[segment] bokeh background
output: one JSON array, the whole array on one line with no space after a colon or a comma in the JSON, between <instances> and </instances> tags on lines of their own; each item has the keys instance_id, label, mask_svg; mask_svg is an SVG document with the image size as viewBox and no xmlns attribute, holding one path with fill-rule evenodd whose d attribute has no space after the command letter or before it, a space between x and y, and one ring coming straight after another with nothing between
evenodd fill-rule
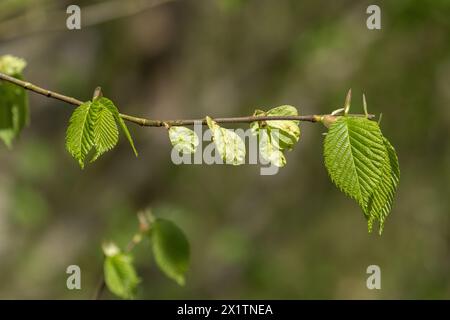
<instances>
[{"instance_id":1,"label":"bokeh background","mask_svg":"<svg viewBox=\"0 0 450 320\"><path fill-rule=\"evenodd\" d=\"M141 156L135 158L124 138L116 149L82 171L64 148L65 131L73 106L30 93L31 123L11 151L0 146L0 298L87 299L93 296L102 268L101 242L112 239L124 247L137 228L136 212L150 206L157 216L173 219L185 231L191 244L192 262L184 288L164 277L157 269L146 242L135 251L137 268L142 279L138 299L196 298L347 299L450 299L450 151L449 144L450 106L450 2L410 0L386 1L211 0L143 1L118 1L4 0L0 2L0 54L13 54L29 61L24 75L29 81L79 99L89 100L95 87L101 84L105 95L114 100L123 113L161 119L251 115L254 109L289 104L297 106L302 114L328 113L342 105L347 89L353 88L353 112L362 111L362 93L366 93L370 113L383 113L382 130L398 151L402 174L397 199L382 236L367 233L366 221L357 205L332 186L324 167L322 155L323 127L319 124L302 123L302 137L297 147L287 155L287 166L274 176L260 176L258 165L232 166L174 165L170 159L171 148L165 129L129 126ZM76 3L82 7L82 31L69 31L65 27L67 5ZM66 289L66 266L77 263L82 269L82 291ZM382 290L366 289L366 267L373 264L381 266ZM382 30L368 30L366 9L371 3L381 6ZM115 298L107 292L102 298Z\"/></svg>"}]
</instances>

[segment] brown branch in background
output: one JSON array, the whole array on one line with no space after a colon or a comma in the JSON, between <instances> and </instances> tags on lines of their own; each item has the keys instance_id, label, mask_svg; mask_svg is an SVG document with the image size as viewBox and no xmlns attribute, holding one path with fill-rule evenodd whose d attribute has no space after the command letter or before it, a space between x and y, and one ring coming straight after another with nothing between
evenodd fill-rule
<instances>
[{"instance_id":1,"label":"brown branch in background","mask_svg":"<svg viewBox=\"0 0 450 320\"><path fill-rule=\"evenodd\" d=\"M0 79L11 83L38 94L51 98L65 102L69 104L78 106L84 103L76 98L66 96L40 87L31 83L12 77L3 73L0 73ZM311 122L319 122L324 115L300 115L298 116L247 116L239 117L213 118L218 123L249 123L257 121L280 120L291 120ZM195 123L206 125L206 119L190 119L168 120L158 120L142 118L124 114L119 114L123 119L142 126L153 127L181 126L194 125ZM354 114L350 116L361 117L365 117L367 115L358 114ZM368 119L374 119L375 115L371 114L367 114ZM330 117L335 115L326 115Z\"/></svg>"},{"instance_id":2,"label":"brown branch in background","mask_svg":"<svg viewBox=\"0 0 450 320\"><path fill-rule=\"evenodd\" d=\"M14 40L33 35L67 30L64 21L67 17L65 8L57 7L51 5L47 6L40 5L34 7L20 15L6 20L0 19L0 39L3 41ZM178 0L130 0L126 1L120 0L111 0L82 7L83 17L82 28L90 27L111 21L136 15L164 4L177 1ZM57 21L61 22L50 25L46 24L45 21Z\"/></svg>"}]
</instances>

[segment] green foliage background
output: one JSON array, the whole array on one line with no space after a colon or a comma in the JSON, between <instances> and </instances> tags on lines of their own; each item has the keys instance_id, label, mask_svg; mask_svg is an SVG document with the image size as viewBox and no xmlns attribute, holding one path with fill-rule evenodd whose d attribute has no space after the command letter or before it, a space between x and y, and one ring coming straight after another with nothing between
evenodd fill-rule
<instances>
[{"instance_id":1,"label":"green foliage background","mask_svg":"<svg viewBox=\"0 0 450 320\"><path fill-rule=\"evenodd\" d=\"M450 6L447 1L382 1L382 31L367 31L365 8L374 1L216 0L189 0L165 5L128 18L109 21L76 31L64 30L68 1L45 0L41 2L8 0L0 2L0 55L10 53L28 60L25 76L33 82L87 101L98 84L123 112L157 118L248 115L256 108L265 110L281 104L293 104L304 114L329 112L340 106L349 87L353 89L352 111L362 110L361 92L366 92L370 113L385 113L380 127L397 150L402 170L402 180L382 237L367 233L366 223L357 204L338 192L328 177L322 161L323 128L319 125L302 124L302 137L296 148L287 154L288 164L275 176L259 176L259 166L174 166L170 161L170 146L165 129L145 129L129 125L140 157L133 156L125 138L120 140L118 147L82 172L63 147L66 125L73 109L68 105L31 94L30 98L31 126L25 130L11 152L2 146L0 156L0 298L91 298L102 270L102 240L113 240L124 247L137 228L135 212L150 205L155 215L176 221L191 241L191 265L183 288L161 275L147 246L136 247L135 260L141 282L136 297L145 298L450 298L450 151L448 139L450 123ZM65 268L77 263L82 269L82 291L67 291ZM382 269L382 291L367 291L365 268L374 263ZM21 15L42 13L44 19L14 20ZM84 9L99 1L78 1Z\"/></svg>"}]
</instances>

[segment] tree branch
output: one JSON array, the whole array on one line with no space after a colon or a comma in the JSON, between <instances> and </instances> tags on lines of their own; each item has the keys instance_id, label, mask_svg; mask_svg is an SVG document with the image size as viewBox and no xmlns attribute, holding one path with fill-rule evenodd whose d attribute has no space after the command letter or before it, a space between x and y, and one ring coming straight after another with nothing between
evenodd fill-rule
<instances>
[{"instance_id":1,"label":"tree branch","mask_svg":"<svg viewBox=\"0 0 450 320\"><path fill-rule=\"evenodd\" d=\"M65 102L72 105L78 106L84 103L76 98L65 96L65 95L48 90L33 84L10 76L0 72L0 79L21 87L25 89L44 96ZM249 123L257 121L282 120L290 120L312 122L319 122L324 115L300 115L296 116L247 116L239 117L213 118L218 123ZM120 117L130 122L143 126L150 127L185 126L197 124L207 125L206 119L190 119L168 120L160 120L148 119L124 114L120 114ZM361 117L365 117L367 116L362 114L353 114L350 116ZM375 115L371 114L367 114L368 119L374 119ZM327 115L331 117L335 115Z\"/></svg>"}]
</instances>

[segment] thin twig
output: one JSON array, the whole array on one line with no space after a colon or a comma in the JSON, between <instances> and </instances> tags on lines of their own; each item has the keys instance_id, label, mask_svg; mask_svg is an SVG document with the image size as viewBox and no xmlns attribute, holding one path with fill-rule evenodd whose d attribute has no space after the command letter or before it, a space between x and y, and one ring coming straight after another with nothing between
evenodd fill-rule
<instances>
[{"instance_id":1,"label":"thin twig","mask_svg":"<svg viewBox=\"0 0 450 320\"><path fill-rule=\"evenodd\" d=\"M0 79L11 83L33 92L39 94L77 106L78 106L84 103L76 98L70 97L45 89L33 84L10 76L0 72ZM257 121L280 120L291 120L311 122L319 122L323 115L300 115L298 116L247 116L239 117L213 118L218 123L249 123ZM149 119L123 114L119 114L123 119L141 126L154 127L179 126L187 126L197 124L207 125L207 124L205 119L191 119L169 120L159 120ZM366 117L366 115L358 114L354 114L350 116L361 117ZM367 117L371 119L375 118L375 115L369 114Z\"/></svg>"},{"instance_id":2,"label":"thin twig","mask_svg":"<svg viewBox=\"0 0 450 320\"><path fill-rule=\"evenodd\" d=\"M105 279L104 278L103 274L103 270L102 268L101 273L97 288L92 299L95 300L100 300L101 297L106 287Z\"/></svg>"}]
</instances>

